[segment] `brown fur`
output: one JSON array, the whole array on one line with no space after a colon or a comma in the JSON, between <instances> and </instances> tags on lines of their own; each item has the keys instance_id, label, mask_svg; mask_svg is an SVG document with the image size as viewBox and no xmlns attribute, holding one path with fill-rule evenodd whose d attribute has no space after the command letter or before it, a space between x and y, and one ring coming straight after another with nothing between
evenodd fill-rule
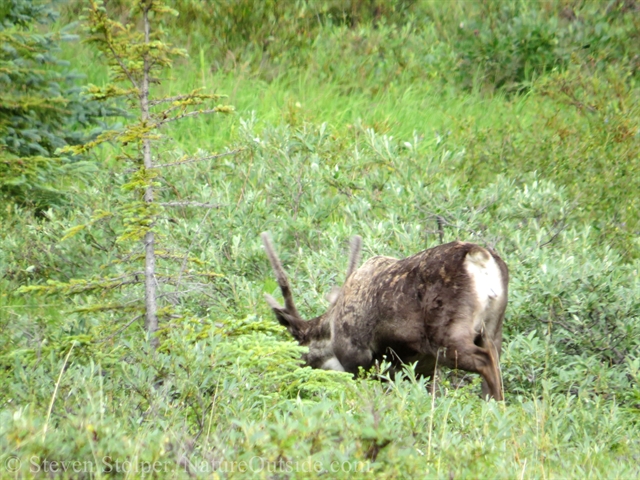
<instances>
[{"instance_id":1,"label":"brown fur","mask_svg":"<svg viewBox=\"0 0 640 480\"><path fill-rule=\"evenodd\" d=\"M367 370L385 357L397 368L406 363L417 362L417 374L432 376L437 364L479 373L483 376L483 395L503 400L499 368L503 320L507 301L508 271L506 265L496 253L471 243L455 242L435 247L401 260L379 256L370 259L358 269L354 268L359 252L359 242L351 241L358 247L355 253L352 248L348 278L333 300L327 313L308 321L302 320L295 309L286 277L267 235L263 233L263 240L285 299L286 307L281 307L272 297L267 298L280 323L286 326L300 344L309 346L309 352L305 357L306 363L315 368L335 368L338 364L346 371L356 375L360 366ZM483 308L477 296L474 281L465 266L465 260L482 266L492 259L497 265L502 286L501 295L490 295Z\"/></svg>"}]
</instances>

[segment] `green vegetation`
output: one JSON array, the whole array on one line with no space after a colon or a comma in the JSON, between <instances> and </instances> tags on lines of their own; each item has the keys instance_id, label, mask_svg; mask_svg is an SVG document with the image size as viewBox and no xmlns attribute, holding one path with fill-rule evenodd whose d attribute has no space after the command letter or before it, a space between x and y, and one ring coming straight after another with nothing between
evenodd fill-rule
<instances>
[{"instance_id":1,"label":"green vegetation","mask_svg":"<svg viewBox=\"0 0 640 480\"><path fill-rule=\"evenodd\" d=\"M3 46L0 52L0 88L3 93L0 102L0 199L42 210L65 201L65 190L69 177L89 175L94 165L72 157L56 155L57 148L84 142L99 131L87 131L88 127L98 124L101 118L118 114L118 110L81 98L78 86L73 83L78 76L68 69L68 64L56 57L62 41L75 39L64 28L56 32L40 32L33 25L40 23L45 24L55 18L56 13L50 5L22 0L7 0L0 9L0 40Z\"/></svg>"},{"instance_id":2,"label":"green vegetation","mask_svg":"<svg viewBox=\"0 0 640 480\"><path fill-rule=\"evenodd\" d=\"M179 14L159 1L139 1L125 24L111 19L106 8L92 0L86 10L87 38L106 59L110 68L110 82L102 86L90 85L86 90L86 96L93 101L126 100L137 113L138 121L129 121L126 127L107 130L92 140L80 145L67 146L62 150L81 155L108 143L118 150L117 161L132 168L123 170L125 180L120 187L121 192L130 194L108 210L99 209L87 223L78 225L69 230L62 240L66 240L84 230L106 222L112 227L109 241L117 246L118 258L109 265L102 265L103 276L84 280L74 279L67 283L49 281L49 285L22 287L20 293L40 292L79 295L87 292L102 291L101 303L83 309L89 311L121 310L130 315L140 310L145 318L145 325L153 345L157 347L158 316L168 317L173 310L169 307L158 309L157 286L160 281L178 290L190 259L188 253L180 254L157 245L155 228L162 216L164 207L192 207L190 202L159 202L157 190L167 189L159 173L160 169L214 158L218 155L184 157L175 162L165 163L157 162L156 144L162 140L161 128L169 123L207 113L230 113L234 110L227 105L200 109L208 102L219 99L219 95L205 94L198 91L157 98L150 94L150 85L159 83L158 77L163 70L172 67L174 57L186 55L184 51L164 42L161 28L156 30L165 15ZM122 287L129 285L141 285L137 277L144 277L144 292L137 293L145 302L120 302ZM169 260L177 260L179 265L173 275L164 268L162 272L156 271L156 256ZM141 21L143 33L129 27ZM119 291L115 298L107 298L106 292ZM144 268L136 269L140 262L134 261L144 258ZM126 258L134 262L122 262ZM190 268L187 275L193 275Z\"/></svg>"},{"instance_id":3,"label":"green vegetation","mask_svg":"<svg viewBox=\"0 0 640 480\"><path fill-rule=\"evenodd\" d=\"M350 477L525 478L638 477L640 401L640 152L638 67L640 4L631 0L604 3L551 0L459 2L449 9L436 0L325 2L264 2L261 10L242 0L216 2L181 0L173 5L182 14L163 26L172 43L190 51L151 87L156 98L194 91L227 95L225 102L237 109L233 116L205 116L165 125L154 162L165 164L184 159L187 152L241 153L159 170L159 201L193 201L206 207L180 206L160 211L152 229L164 246L156 267L167 278L176 275L175 260L190 259L178 282L159 282L159 306L171 313L160 318L158 351L148 344L143 321L134 310L103 308L108 304L139 306L140 288L88 289L74 280L103 276L106 268L142 268L143 257L128 254L115 239L123 226L116 217L99 215L127 202L133 194L120 188L131 174L121 158L127 150L115 144L105 144L85 157L93 174L63 176L66 202L38 208L18 196L6 197L0 212L0 467L1 477L31 477L35 471L58 471L61 477L88 477L193 476L280 478ZM405 256L438 243L436 216L445 218L444 241L462 239L495 246L510 267L511 279L502 362L506 402L481 402L478 377L443 370L434 397L409 368L405 378L386 383L298 367L301 350L276 323L262 295L278 291L258 236L271 230L291 280L302 316L319 315L327 305L324 296L345 274L349 236L362 234L365 258L377 254ZM100 88L110 81L104 59L88 44L72 43L58 54ZM64 5L62 18L77 18L82 2ZM121 21L127 21L126 1L110 4ZM69 287L44 296L32 287L63 285ZM81 131L81 124L65 123L71 131ZM43 171L42 182L54 181Z\"/></svg>"}]
</instances>

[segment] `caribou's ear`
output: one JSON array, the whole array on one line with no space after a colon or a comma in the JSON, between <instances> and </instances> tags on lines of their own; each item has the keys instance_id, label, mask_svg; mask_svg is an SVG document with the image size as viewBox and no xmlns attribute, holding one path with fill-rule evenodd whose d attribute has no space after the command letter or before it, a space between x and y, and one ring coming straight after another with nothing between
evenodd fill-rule
<instances>
[{"instance_id":1,"label":"caribou's ear","mask_svg":"<svg viewBox=\"0 0 640 480\"><path fill-rule=\"evenodd\" d=\"M290 333L299 343L303 342L307 328L306 322L290 312L284 307L279 304L271 295L265 294L266 301L272 309L279 323L287 328Z\"/></svg>"}]
</instances>

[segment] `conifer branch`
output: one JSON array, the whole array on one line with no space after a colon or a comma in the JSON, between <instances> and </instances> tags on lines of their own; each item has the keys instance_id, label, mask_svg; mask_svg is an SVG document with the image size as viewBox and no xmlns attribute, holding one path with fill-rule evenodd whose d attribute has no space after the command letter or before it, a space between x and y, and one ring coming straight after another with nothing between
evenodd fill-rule
<instances>
[{"instance_id":1,"label":"conifer branch","mask_svg":"<svg viewBox=\"0 0 640 480\"><path fill-rule=\"evenodd\" d=\"M163 103L170 103L178 101L185 100L190 98L194 98L192 94L188 94L186 95L181 95L159 99L153 100L149 102L150 107L151 106L156 106Z\"/></svg>"}]
</instances>

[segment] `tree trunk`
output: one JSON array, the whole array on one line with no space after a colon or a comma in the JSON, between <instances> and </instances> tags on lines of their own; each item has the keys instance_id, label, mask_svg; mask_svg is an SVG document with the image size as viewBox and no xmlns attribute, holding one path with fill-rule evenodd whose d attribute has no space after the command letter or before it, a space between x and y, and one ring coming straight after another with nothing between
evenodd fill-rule
<instances>
[{"instance_id":1,"label":"tree trunk","mask_svg":"<svg viewBox=\"0 0 640 480\"><path fill-rule=\"evenodd\" d=\"M155 349L159 343L154 334L158 328L156 294L155 261L154 236L154 232L150 229L144 236L145 256L145 327L151 338L151 344ZM145 53L144 62L144 69L140 93L140 98L141 114L143 122L147 122L150 120L149 109L149 74L150 68L148 56ZM147 135L143 140L143 162L146 170L153 168L153 161L151 153L151 143ZM149 43L149 32L150 28L148 16L149 7L145 5L143 12L145 43ZM153 190L150 184L144 193L144 201L151 204L154 200Z\"/></svg>"}]
</instances>

